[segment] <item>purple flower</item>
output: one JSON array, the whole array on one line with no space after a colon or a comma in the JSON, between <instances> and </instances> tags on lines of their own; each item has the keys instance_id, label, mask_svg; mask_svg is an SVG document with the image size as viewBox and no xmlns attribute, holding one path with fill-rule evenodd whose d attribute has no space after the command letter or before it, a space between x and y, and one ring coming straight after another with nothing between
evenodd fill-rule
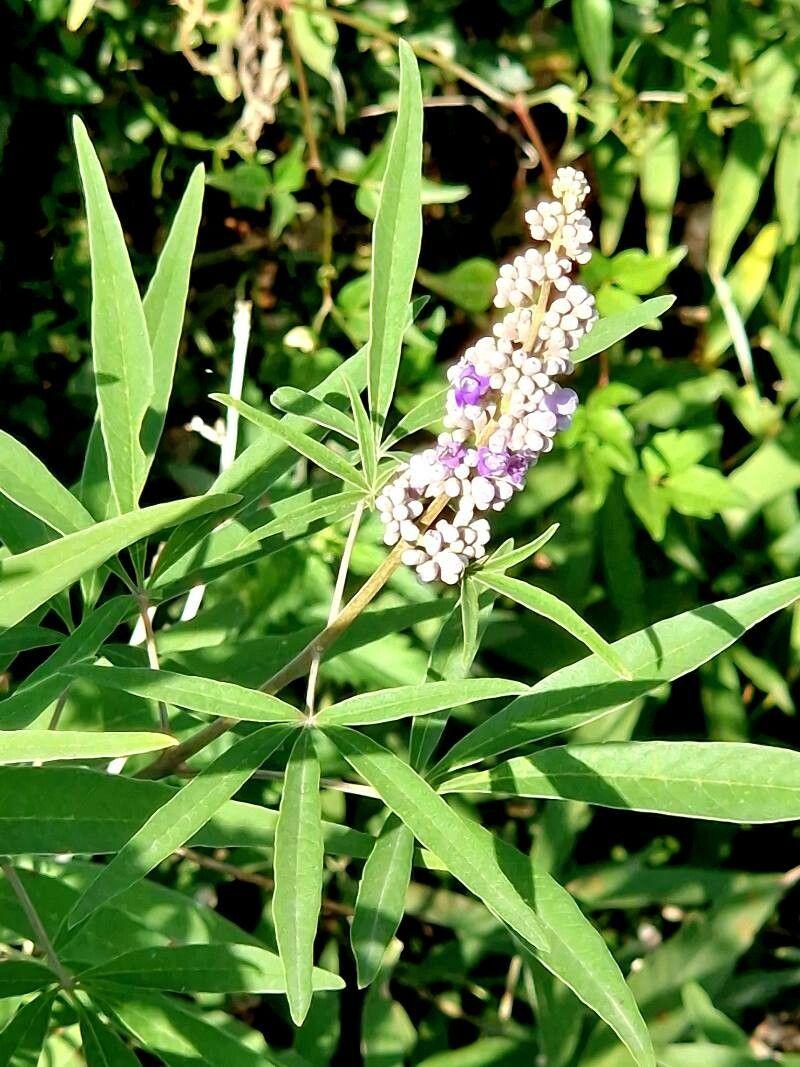
<instances>
[{"instance_id":1,"label":"purple flower","mask_svg":"<svg viewBox=\"0 0 800 1067\"><path fill-rule=\"evenodd\" d=\"M483 446L478 449L477 460L477 470L479 475L490 478L505 476L508 470L508 465L511 457L507 451L498 453L491 451L487 446Z\"/></svg>"},{"instance_id":2,"label":"purple flower","mask_svg":"<svg viewBox=\"0 0 800 1067\"><path fill-rule=\"evenodd\" d=\"M445 445L440 445L437 450L437 459L448 469L453 470L459 466L464 460L466 453L465 446L456 442L451 442Z\"/></svg>"},{"instance_id":3,"label":"purple flower","mask_svg":"<svg viewBox=\"0 0 800 1067\"><path fill-rule=\"evenodd\" d=\"M456 403L461 407L477 404L489 389L489 378L478 373L472 364L468 363L461 370L458 387L455 392Z\"/></svg>"},{"instance_id":4,"label":"purple flower","mask_svg":"<svg viewBox=\"0 0 800 1067\"><path fill-rule=\"evenodd\" d=\"M532 458L525 453L519 452L514 453L509 456L506 468L506 474L511 480L515 486L519 488L523 484Z\"/></svg>"}]
</instances>

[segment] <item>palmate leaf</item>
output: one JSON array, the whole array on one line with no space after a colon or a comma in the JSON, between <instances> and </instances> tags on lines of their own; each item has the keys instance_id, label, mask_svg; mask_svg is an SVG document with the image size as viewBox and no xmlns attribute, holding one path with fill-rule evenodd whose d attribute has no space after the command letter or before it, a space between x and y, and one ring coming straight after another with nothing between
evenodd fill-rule
<instances>
[{"instance_id":1,"label":"palmate leaf","mask_svg":"<svg viewBox=\"0 0 800 1067\"><path fill-rule=\"evenodd\" d=\"M194 712L216 716L223 716L239 720L267 723L300 723L302 718L298 710L278 698L253 689L207 678L188 676L164 670L82 665L66 668L68 676L88 680L102 687L172 704Z\"/></svg>"},{"instance_id":2,"label":"palmate leaf","mask_svg":"<svg viewBox=\"0 0 800 1067\"><path fill-rule=\"evenodd\" d=\"M609 666L620 677L629 679L633 676L620 655L587 623L573 609L545 590L508 576L490 571L479 570L476 574L477 581L498 593L516 601L524 607L554 622L584 644Z\"/></svg>"},{"instance_id":3,"label":"palmate leaf","mask_svg":"<svg viewBox=\"0 0 800 1067\"><path fill-rule=\"evenodd\" d=\"M385 804L407 825L417 839L440 859L451 873L486 904L490 911L504 921L530 944L542 947L548 940L538 915L524 902L503 871L495 856L495 843L492 835L482 830L472 841L466 842L465 821L407 764L365 735L343 727L328 727L325 731L354 770L377 790Z\"/></svg>"},{"instance_id":4,"label":"palmate leaf","mask_svg":"<svg viewBox=\"0 0 800 1067\"><path fill-rule=\"evenodd\" d=\"M142 302L130 262L122 229L110 198L101 166L82 122L76 116L73 121L74 137L87 213L92 277L92 347L100 422L113 498L120 514L135 509L146 475L146 461L140 438L144 417L151 399L153 386L153 367L152 354Z\"/></svg>"},{"instance_id":5,"label":"palmate leaf","mask_svg":"<svg viewBox=\"0 0 800 1067\"><path fill-rule=\"evenodd\" d=\"M620 681L596 654L560 670L533 686L530 693L509 704L458 742L441 762L439 770L455 769L579 726L619 709L663 684L691 672L735 642L746 631L770 615L793 603L800 595L800 579L794 578L762 587L742 595L688 611L617 641L613 646L634 674L633 682Z\"/></svg>"},{"instance_id":6,"label":"palmate leaf","mask_svg":"<svg viewBox=\"0 0 800 1067\"><path fill-rule=\"evenodd\" d=\"M420 249L422 229L421 194L422 134L423 115L420 79L415 56L410 46L402 39L399 45L400 83L397 119L389 150L373 232L370 309L370 331L367 354L369 406L377 437L381 435L386 414L391 404L401 356L402 340L407 325L408 309Z\"/></svg>"},{"instance_id":7,"label":"palmate leaf","mask_svg":"<svg viewBox=\"0 0 800 1067\"><path fill-rule=\"evenodd\" d=\"M311 730L305 727L297 738L288 761L275 838L274 874L275 882L272 909L275 932L285 977L285 985L291 1016L296 1026L302 1025L310 1006L313 989L313 951L321 902L324 844L321 825L321 804L319 792L320 771Z\"/></svg>"},{"instance_id":8,"label":"palmate leaf","mask_svg":"<svg viewBox=\"0 0 800 1067\"><path fill-rule=\"evenodd\" d=\"M489 770L462 774L446 783L440 791L496 796L506 795L568 799L615 808L744 823L756 823L800 819L800 754L786 749L732 742L685 742L653 741L574 745L547 749L528 757L518 757Z\"/></svg>"},{"instance_id":9,"label":"palmate leaf","mask_svg":"<svg viewBox=\"0 0 800 1067\"><path fill-rule=\"evenodd\" d=\"M161 861L188 841L234 793L249 779L253 772L289 736L290 728L283 726L267 726L235 743L159 808L125 844L89 887L77 903L67 920L70 928L87 918L95 910L144 877Z\"/></svg>"},{"instance_id":10,"label":"palmate leaf","mask_svg":"<svg viewBox=\"0 0 800 1067\"><path fill-rule=\"evenodd\" d=\"M675 302L675 296L653 297L632 308L601 318L579 344L571 356L572 361L577 364L605 350L635 331L646 326L666 312Z\"/></svg>"},{"instance_id":11,"label":"palmate leaf","mask_svg":"<svg viewBox=\"0 0 800 1067\"><path fill-rule=\"evenodd\" d=\"M414 835L395 815L390 814L379 833L361 876L350 933L351 943L357 966L357 980L360 989L370 985L379 972L385 952L396 932L403 915L407 891L411 873L414 849Z\"/></svg>"},{"instance_id":12,"label":"palmate leaf","mask_svg":"<svg viewBox=\"0 0 800 1067\"><path fill-rule=\"evenodd\" d=\"M258 410L238 399L221 394L212 394L211 398L237 411L255 425L276 437L325 471L360 489L366 488L363 479L348 461L342 456L294 427L286 419L279 419Z\"/></svg>"},{"instance_id":13,"label":"palmate leaf","mask_svg":"<svg viewBox=\"0 0 800 1067\"><path fill-rule=\"evenodd\" d=\"M286 992L286 982L280 956L266 949L250 945L230 944L190 944L181 946L165 946L132 950L100 965L83 971L79 976L82 983L86 985L112 983L145 990L166 990L180 993L203 992L245 992L275 994ZM319 968L313 968L309 978L315 990L341 989L345 984L339 976Z\"/></svg>"},{"instance_id":14,"label":"palmate leaf","mask_svg":"<svg viewBox=\"0 0 800 1067\"><path fill-rule=\"evenodd\" d=\"M20 730L14 731L0 730L0 764L24 762L122 757L157 751L170 747L177 743L175 739L162 733L132 732L93 732L41 730Z\"/></svg>"},{"instance_id":15,"label":"palmate leaf","mask_svg":"<svg viewBox=\"0 0 800 1067\"><path fill-rule=\"evenodd\" d=\"M85 855L116 853L164 806L184 792L158 782L133 779L86 769L49 767L37 768L0 767L0 835L4 853L11 855L56 855L68 852ZM273 844L278 812L262 806L230 800L218 807L208 821L192 835L189 843L195 846L224 847L237 845L260 848ZM326 820L322 828L326 852L364 859L368 856L374 839L369 835Z\"/></svg>"},{"instance_id":16,"label":"palmate leaf","mask_svg":"<svg viewBox=\"0 0 800 1067\"><path fill-rule=\"evenodd\" d=\"M522 683L506 679L482 678L457 681L428 682L414 686L405 686L362 694L330 706L317 713L316 720L321 726L334 725L367 725L428 714L479 700L492 699L526 692L530 688Z\"/></svg>"},{"instance_id":17,"label":"palmate leaf","mask_svg":"<svg viewBox=\"0 0 800 1067\"><path fill-rule=\"evenodd\" d=\"M217 494L156 505L134 513L121 515L35 548L0 561L0 627L11 627L90 571L99 566L119 551L144 537L188 519L220 510L235 502L235 496Z\"/></svg>"}]
</instances>

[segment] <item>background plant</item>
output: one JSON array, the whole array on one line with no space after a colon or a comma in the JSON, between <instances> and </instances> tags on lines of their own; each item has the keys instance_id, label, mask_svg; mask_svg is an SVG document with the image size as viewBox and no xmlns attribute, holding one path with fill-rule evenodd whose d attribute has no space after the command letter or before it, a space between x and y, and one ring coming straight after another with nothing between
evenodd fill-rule
<instances>
[{"instance_id":1,"label":"background plant","mask_svg":"<svg viewBox=\"0 0 800 1067\"><path fill-rule=\"evenodd\" d=\"M13 68L3 175L17 205L5 222L4 394L11 400L5 425L69 484L77 482L92 413L87 242L65 117L80 105L107 165L139 279L150 278L178 197L198 160L206 162L210 179L167 432L144 497L147 503L209 488L218 464L211 390L228 389L233 294L254 302L244 399L260 408L273 388L311 389L368 337L368 244L397 93L394 34L400 29L420 55L426 108L425 225L418 290L433 296L406 335L396 411L404 412L441 385L441 365L484 325L497 259L514 251L535 186L519 180L519 163L534 160L527 108L561 159L579 157L596 184L601 249L587 278L605 316L626 309L667 285L679 298L661 333L644 332L582 367L576 383L584 402L564 447L538 468L528 490L503 517L502 534L526 542L556 520L560 532L516 574L580 609L608 638L791 574L797 566L796 318L795 13L792 5L614 5L557 4L531 15L526 5L425 5L422 11L359 3L330 9L336 21L292 11L296 57L279 20L291 78L255 150L240 122L245 100L224 82L226 50L241 32L242 12L97 7L77 30L79 11L28 5L18 10L24 45ZM792 827L757 831L561 804L495 801L475 809L471 792L450 801L524 850L534 838L537 856L594 916L625 970L639 958L630 982L658 1044L695 1043L662 1053L663 1062L742 1062L743 1032L770 1046L791 1048L791 1020L778 1016L793 982ZM629 1062L535 964L517 962L503 929L471 914L455 883L416 869L400 937L407 949L367 995L361 1024L365 1058L419 1062L471 1044L477 1062L527 1062L534 1044L555 1063ZM246 486L258 503L268 480L273 511L220 528L212 551L165 559L160 599L210 578L201 615L180 625L181 600L158 610L153 623L162 668L256 687L325 623L347 531L342 523L285 546L304 527L279 522L248 547L246 538L296 494L295 464L278 457ZM698 678L639 694L628 715L582 729L580 742L632 736L793 743L794 630L786 613L704 666ZM7 634L10 696L4 726L16 728L31 712L79 734L152 733L158 718L142 695L108 694L87 674L63 690L63 665L103 649L117 666L145 666L147 650L123 647L140 605L104 594L93 634L66 647L63 636L83 615L75 595L54 614ZM443 603L397 574L374 606L387 617L357 628L320 667L321 702L391 685L407 685L450 676L460 613L437 642ZM172 913L148 928L195 943L214 918L179 901L212 900L240 927L205 939L241 938L245 926L271 947L268 826L204 839L236 853L165 856L154 886L180 894L129 904L134 915ZM312 1062L356 1056L350 998L341 1037L329 1003L293 1037L277 998L223 1000L219 989L199 998L216 1032L146 996L123 1028L160 1057L211 1059L223 1002L231 1009L218 1056L243 1055L262 1031L274 1052ZM582 655L570 639L503 599L487 619L473 674L534 681ZM14 553L89 522L13 443L7 441L2 490L12 502L32 486L43 491L30 512L4 504L2 539ZM26 856L74 849L56 833L36 844L30 828L85 796L84 772L57 768L39 809L9 809L2 850ZM321 966L348 974L346 910L354 905L359 865L327 867ZM86 887L93 872L74 859L66 870L37 859L37 880L20 871L51 935L70 906L62 886ZM377 833L382 810L373 798L324 790L325 818ZM78 1022L58 999L46 1055L72 1056ZM380 561L369 524L352 552L353 589ZM275 777L252 780L239 797L277 807ZM521 791L543 790L537 766L510 768ZM208 503L188 502L153 517L153 532ZM402 755L409 735L390 723L373 735ZM480 706L459 709L453 739L486 717ZM7 943L35 936L16 905ZM219 72L196 72L179 51L190 49ZM84 604L95 604L101 582L83 580ZM58 641L55 664L29 645ZM200 768L226 745L219 740L191 763ZM131 418L150 404L141 379ZM88 814L122 802L96 794ZM166 708L178 732L197 725ZM115 852L136 828L134 819L111 843ZM134 561L142 578L152 558L137 550ZM274 776L287 762L280 752L264 768ZM11 767L8 796L25 797ZM25 1016L44 1020L46 996ZM106 851L87 837L73 851ZM358 857L357 838L347 838L343 854ZM263 441L243 422L243 444ZM19 684L34 671L35 699ZM183 202L189 230L198 200ZM78 492L92 516L103 504ZM114 388L98 365L100 394ZM344 763L324 771L354 778Z\"/></svg>"}]
</instances>

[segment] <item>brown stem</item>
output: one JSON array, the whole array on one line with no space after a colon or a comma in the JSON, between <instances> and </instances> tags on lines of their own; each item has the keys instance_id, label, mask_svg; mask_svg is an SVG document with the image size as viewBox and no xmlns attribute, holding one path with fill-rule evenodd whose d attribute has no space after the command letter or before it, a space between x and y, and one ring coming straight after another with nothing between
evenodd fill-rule
<instances>
[{"instance_id":1,"label":"brown stem","mask_svg":"<svg viewBox=\"0 0 800 1067\"><path fill-rule=\"evenodd\" d=\"M176 850L177 855L201 867L227 876L235 880L255 885L269 892L274 891L274 881L270 878L244 868L237 867L213 857L206 856L188 847L183 847ZM348 906L323 897L322 902L322 909L329 914L345 917L350 917L354 913Z\"/></svg>"},{"instance_id":2,"label":"brown stem","mask_svg":"<svg viewBox=\"0 0 800 1067\"><path fill-rule=\"evenodd\" d=\"M523 95L519 94L515 97L512 107L513 112L517 117L526 134L536 150L547 182L552 185L555 174L555 168L549 153L545 146L541 135Z\"/></svg>"},{"instance_id":3,"label":"brown stem","mask_svg":"<svg viewBox=\"0 0 800 1067\"><path fill-rule=\"evenodd\" d=\"M309 154L308 164L309 168L322 178L323 171L316 134L314 128L310 95L303 61L297 46L291 23L291 0L284 0L280 5L284 11L283 26L284 32L291 54L296 76L298 90L303 118L304 132L308 144Z\"/></svg>"},{"instance_id":4,"label":"brown stem","mask_svg":"<svg viewBox=\"0 0 800 1067\"><path fill-rule=\"evenodd\" d=\"M259 688L267 693L274 696L286 686L306 674L316 656L322 656L349 627L386 584L400 564L403 552L410 546L401 540L393 549L378 568L330 623L287 664ZM165 751L154 761L137 773L136 778L160 778L165 776L232 728L238 720L223 717L215 720L181 743ZM427 527L434 522L451 498L442 493L429 507L420 521L420 526Z\"/></svg>"}]
</instances>

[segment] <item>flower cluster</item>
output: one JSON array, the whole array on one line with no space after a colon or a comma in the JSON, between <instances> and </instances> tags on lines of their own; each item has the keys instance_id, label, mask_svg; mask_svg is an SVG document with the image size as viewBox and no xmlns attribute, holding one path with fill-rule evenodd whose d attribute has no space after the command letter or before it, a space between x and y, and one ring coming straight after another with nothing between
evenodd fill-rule
<instances>
[{"instance_id":1,"label":"flower cluster","mask_svg":"<svg viewBox=\"0 0 800 1067\"><path fill-rule=\"evenodd\" d=\"M495 306L510 309L491 336L479 339L449 371L444 431L436 445L412 457L376 500L387 546L404 542L403 562L415 569L421 580L458 584L468 564L484 556L491 532L485 513L502 510L515 492L522 488L529 468L552 449L555 434L569 425L577 404L577 394L556 380L572 370L570 355L598 317L591 293L571 279L575 266L590 259L591 227L582 206L589 189L584 174L567 166L558 170L552 186L555 199L541 202L525 216L536 245L500 268Z\"/></svg>"}]
</instances>

